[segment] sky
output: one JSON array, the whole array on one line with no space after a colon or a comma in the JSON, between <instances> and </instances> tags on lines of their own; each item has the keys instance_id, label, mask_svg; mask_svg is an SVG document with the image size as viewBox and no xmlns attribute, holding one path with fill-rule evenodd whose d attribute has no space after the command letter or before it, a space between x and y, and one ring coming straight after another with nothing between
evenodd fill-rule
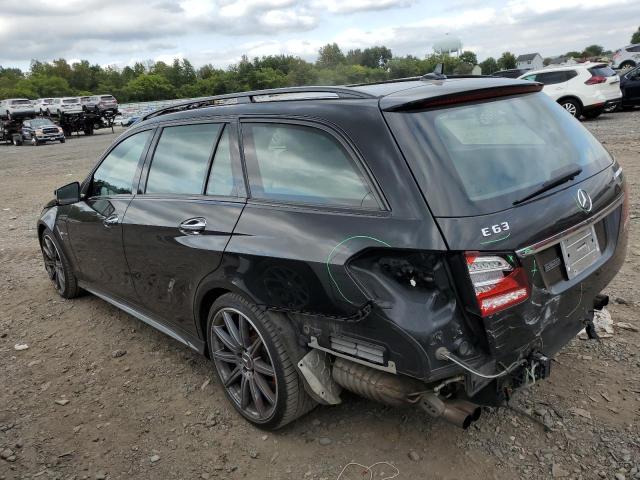
<instances>
[{"instance_id":1,"label":"sky","mask_svg":"<svg viewBox=\"0 0 640 480\"><path fill-rule=\"evenodd\" d=\"M0 0L0 45L12 48L0 48L0 66L28 69L31 59L47 61L62 57L70 61L86 59L93 63L123 67L138 61L188 58L196 67L209 63L221 68L236 63L243 54L253 57L271 54L293 54L313 62L321 45L335 41L344 50L385 44L396 55L412 54L421 58L433 51L433 44L448 34L461 39L464 49L476 52L480 61L489 56L498 57L505 49L517 54L540 52L543 57L556 55L595 43L614 50L628 44L631 36L640 24L640 0L452 0L446 1L408 0L134 0Z\"/></svg>"}]
</instances>

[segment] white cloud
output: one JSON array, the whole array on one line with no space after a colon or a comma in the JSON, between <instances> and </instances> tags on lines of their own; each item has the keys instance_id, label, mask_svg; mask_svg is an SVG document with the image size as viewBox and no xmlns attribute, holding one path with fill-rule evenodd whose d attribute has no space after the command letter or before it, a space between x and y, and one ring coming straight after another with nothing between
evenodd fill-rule
<instances>
[{"instance_id":1,"label":"white cloud","mask_svg":"<svg viewBox=\"0 0 640 480\"><path fill-rule=\"evenodd\" d=\"M332 13L351 13L365 11L385 10L393 8L400 8L409 6L416 3L415 0L329 0L317 0L312 4L317 8L325 8Z\"/></svg>"},{"instance_id":2,"label":"white cloud","mask_svg":"<svg viewBox=\"0 0 640 480\"><path fill-rule=\"evenodd\" d=\"M245 53L251 57L272 54L291 54L315 61L319 47L330 42L337 42L343 50L386 44L397 55L413 54L420 57L431 52L433 43L448 33L461 38L464 48L474 50L481 59L489 55L496 56L507 49L515 53L539 52L546 57L597 43L611 49L626 45L640 18L640 2L633 0L493 0L480 5L474 0L451 0L445 5L435 5L427 0L156 0L123 3L115 0L0 0L0 46L20 38L20 48L0 50L0 65L27 67L30 59L87 58L93 63L120 65L155 58L171 59L184 56L197 65L208 63L224 66L235 62ZM58 25L63 17L65 28L48 28L46 34L40 34L44 25Z\"/></svg>"}]
</instances>

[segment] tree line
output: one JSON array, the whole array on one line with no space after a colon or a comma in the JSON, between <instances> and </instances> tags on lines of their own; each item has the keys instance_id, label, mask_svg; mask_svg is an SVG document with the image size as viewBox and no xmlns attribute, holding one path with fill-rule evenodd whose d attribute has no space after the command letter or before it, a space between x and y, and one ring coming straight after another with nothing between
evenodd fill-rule
<instances>
[{"instance_id":1,"label":"tree line","mask_svg":"<svg viewBox=\"0 0 640 480\"><path fill-rule=\"evenodd\" d=\"M516 55L506 51L498 58L489 57L480 62L473 51L464 51L457 55L445 55L429 54L422 58L410 55L396 57L388 47L380 46L344 51L334 42L320 48L317 60L313 63L292 55L273 55L250 59L245 56L236 64L223 69L208 63L196 69L188 59L176 59L171 63L146 61L122 68L92 64L87 60L71 63L62 58L49 62L33 60L28 71L0 66L0 98L35 98L70 96L110 93L116 96L120 102L147 101L215 95L242 91L291 86L354 84L422 75L433 71L438 63L443 63L446 74L470 74L475 64L479 64L484 75L516 67ZM601 46L591 45L582 52L567 52L567 56L588 57L606 54ZM640 36L640 29L634 36Z\"/></svg>"}]
</instances>

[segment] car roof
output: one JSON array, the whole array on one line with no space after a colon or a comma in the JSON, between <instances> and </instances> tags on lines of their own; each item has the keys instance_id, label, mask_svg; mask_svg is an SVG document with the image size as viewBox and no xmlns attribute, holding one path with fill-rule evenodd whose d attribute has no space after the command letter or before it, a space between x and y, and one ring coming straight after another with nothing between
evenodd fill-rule
<instances>
[{"instance_id":1,"label":"car roof","mask_svg":"<svg viewBox=\"0 0 640 480\"><path fill-rule=\"evenodd\" d=\"M226 114L233 114L233 106L250 103L254 104L279 102L282 106L283 113L294 109L299 112L300 102L314 102L332 99L357 99L379 103L382 110L392 110L404 105L418 101L460 94L471 91L497 89L504 87L532 86L531 82L501 77L479 76L452 76L439 79L426 76L374 83L339 86L317 86L284 88L243 92L196 99L151 112L143 116L143 121L139 125L178 119L186 117L215 115L218 109L224 105ZM353 104L345 101L344 106Z\"/></svg>"}]
</instances>

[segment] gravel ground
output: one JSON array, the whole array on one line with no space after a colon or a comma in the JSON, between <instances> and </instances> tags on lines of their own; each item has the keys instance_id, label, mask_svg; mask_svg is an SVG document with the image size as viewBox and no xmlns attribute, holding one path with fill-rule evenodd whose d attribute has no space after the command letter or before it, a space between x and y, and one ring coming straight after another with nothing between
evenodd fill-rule
<instances>
[{"instance_id":1,"label":"gravel ground","mask_svg":"<svg viewBox=\"0 0 640 480\"><path fill-rule=\"evenodd\" d=\"M69 302L59 298L47 281L37 243L35 223L43 204L50 199L55 187L83 177L97 157L119 134L98 132L96 136L71 138L67 143L37 147L0 147L0 479L138 479L251 478L336 480L344 466L351 461L366 465L387 461L396 466L400 479L524 479L573 478L640 479L640 320L637 313L640 302L640 214L639 193L640 110L603 116L585 124L612 152L624 167L632 198L631 238L627 262L606 293L616 300L609 308L614 322L614 335L599 342L575 339L555 358L552 377L516 394L511 405L528 412L536 421L509 409L490 410L466 432L414 410L390 409L349 395L341 407L321 407L277 433L265 433L246 424L227 403L211 364L185 347L90 294ZM390 478L396 471L389 465L374 466L374 479ZM369 478L361 467L349 467L341 480ZM16 344L27 344L28 349L16 350Z\"/></svg>"}]
</instances>

